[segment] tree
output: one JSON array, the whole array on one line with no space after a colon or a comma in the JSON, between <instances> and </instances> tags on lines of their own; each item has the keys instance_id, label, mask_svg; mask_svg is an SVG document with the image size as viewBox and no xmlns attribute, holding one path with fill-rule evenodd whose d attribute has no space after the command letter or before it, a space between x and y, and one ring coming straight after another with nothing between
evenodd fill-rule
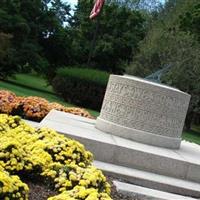
<instances>
[{"instance_id":1,"label":"tree","mask_svg":"<svg viewBox=\"0 0 200 200\"><path fill-rule=\"evenodd\" d=\"M169 85L175 86L181 90L186 92L190 94L191 96L190 105L188 111L188 116L187 116L185 125L187 130L191 129L191 125L193 118L195 112L200 112L200 44L195 40L193 36L182 32L178 33L176 33L176 36L170 42L174 44L171 48L171 55L169 58L169 62L171 62L172 66L171 70L164 76L163 77L163 82Z\"/></svg>"},{"instance_id":2,"label":"tree","mask_svg":"<svg viewBox=\"0 0 200 200\"><path fill-rule=\"evenodd\" d=\"M68 18L71 14L70 13L71 8L70 10L70 5L62 2L61 0L52 0L48 3L51 3L50 11L51 11L56 14L56 15L59 20L61 25L65 22L69 21L68 20Z\"/></svg>"},{"instance_id":3,"label":"tree","mask_svg":"<svg viewBox=\"0 0 200 200\"><path fill-rule=\"evenodd\" d=\"M63 34L64 30L63 24L67 19L67 15L69 15L70 8L68 4L65 4L58 0L3 0L0 3L0 32L11 34L13 37L11 41L12 53L12 63L10 63L10 69L16 70L27 71L32 69L43 73L47 72L50 67L55 68L56 64L62 65L67 63L68 56L66 56L68 52L69 46L66 39L66 35ZM53 54L52 52L52 48L56 48ZM65 59L62 58L66 55ZM66 62L61 62L63 60ZM58 60L60 61L58 64Z\"/></svg>"},{"instance_id":4,"label":"tree","mask_svg":"<svg viewBox=\"0 0 200 200\"><path fill-rule=\"evenodd\" d=\"M3 78L12 73L12 69L10 69L9 64L11 62L10 58L11 60L11 50L12 52L10 45L10 41L12 37L10 34L0 33L0 78Z\"/></svg>"},{"instance_id":5,"label":"tree","mask_svg":"<svg viewBox=\"0 0 200 200\"><path fill-rule=\"evenodd\" d=\"M93 0L79 0L76 10L73 17L69 22L71 30L71 32L74 36L72 43L72 47L74 54L74 61L76 57L76 59L81 62L77 64L83 63L87 64L88 57L91 47L91 43L96 27L98 32L94 49L91 61L91 67L93 67L113 72L120 72L121 70L122 62L130 62L133 54L137 51L138 43L144 37L145 33L145 27L144 25L145 19L139 11L132 10L125 6L121 6L116 3L105 4L101 14L96 20L92 21L89 18L89 14L92 8L93 4Z\"/></svg>"},{"instance_id":6,"label":"tree","mask_svg":"<svg viewBox=\"0 0 200 200\"><path fill-rule=\"evenodd\" d=\"M180 16L180 29L186 31L191 32L189 33L195 34L195 35L199 42L200 42L200 4L197 0L197 3L194 4L189 7L189 9L185 13Z\"/></svg>"},{"instance_id":7,"label":"tree","mask_svg":"<svg viewBox=\"0 0 200 200\"><path fill-rule=\"evenodd\" d=\"M200 112L199 107L200 109L200 78L200 45L197 34L192 34L193 26L186 25L187 23L191 24L190 16L187 21L185 18L188 12L192 8L196 8L195 4L196 0L189 1L182 1L178 0L176 1L169 1L166 5L166 10L163 10L157 15L161 17L155 19L150 30L145 38L140 44L140 50L138 54L133 58L133 61L127 70L127 73L139 76L144 77L166 66L171 66L169 72L163 76L162 82L167 83L167 84L178 88L190 94L191 94L191 101L186 120L186 125L189 130L192 120L193 114L196 112Z\"/></svg>"},{"instance_id":8,"label":"tree","mask_svg":"<svg viewBox=\"0 0 200 200\"><path fill-rule=\"evenodd\" d=\"M149 12L150 12L154 10L160 9L161 3L159 0L107 0L108 3L115 3L121 6L125 6L131 9L136 10L145 10Z\"/></svg>"}]
</instances>

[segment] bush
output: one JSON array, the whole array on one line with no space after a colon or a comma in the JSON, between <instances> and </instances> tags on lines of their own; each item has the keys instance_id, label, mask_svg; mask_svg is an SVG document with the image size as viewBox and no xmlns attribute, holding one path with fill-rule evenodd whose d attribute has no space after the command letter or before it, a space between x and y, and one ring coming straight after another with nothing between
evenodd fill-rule
<instances>
[{"instance_id":1,"label":"bush","mask_svg":"<svg viewBox=\"0 0 200 200\"><path fill-rule=\"evenodd\" d=\"M105 72L97 70L92 69L74 68L62 68L57 71L57 73L56 77L52 80L52 85L55 91L63 98L68 102L70 102L79 106L81 106L97 110L100 110L105 92L107 83L109 76L109 74Z\"/></svg>"},{"instance_id":2,"label":"bush","mask_svg":"<svg viewBox=\"0 0 200 200\"><path fill-rule=\"evenodd\" d=\"M23 178L31 178L32 181L39 180L45 184L51 189L55 189L58 193L58 195L53 197L48 198L48 200L61 200L67 199L76 200L80 199L85 200L93 199L98 200L111 200L110 196L110 186L106 181L106 179L102 172L92 165L93 157L91 153L85 149L83 145L76 141L68 138L52 130L45 128L41 128L35 129L27 124L17 116L9 116L6 114L0 114L0 141L2 145L0 145L0 199L4 199L17 200L21 199L28 200L28 186L19 179Z\"/></svg>"},{"instance_id":3,"label":"bush","mask_svg":"<svg viewBox=\"0 0 200 200\"><path fill-rule=\"evenodd\" d=\"M29 190L27 185L21 181L19 177L15 175L11 175L7 172L3 170L4 169L0 167L0 198L3 199L10 199L14 200L23 199L28 199L28 192Z\"/></svg>"},{"instance_id":4,"label":"bush","mask_svg":"<svg viewBox=\"0 0 200 200\"><path fill-rule=\"evenodd\" d=\"M85 110L85 109L73 107L66 107L58 103L54 102L50 103L46 99L39 97L34 96L24 97L18 97L13 93L9 91L4 90L0 90L0 113L4 113L14 115L19 115L23 118L25 119L29 119L35 121L40 121L53 109L73 114L89 118L93 118L88 111Z\"/></svg>"},{"instance_id":5,"label":"bush","mask_svg":"<svg viewBox=\"0 0 200 200\"><path fill-rule=\"evenodd\" d=\"M76 67L74 68L61 68L57 71L57 75L64 76L68 76L76 78L81 78L79 79L88 81L87 80L95 84L101 85L104 86L106 85L109 77L109 74L106 72L95 69L81 68Z\"/></svg>"},{"instance_id":6,"label":"bush","mask_svg":"<svg viewBox=\"0 0 200 200\"><path fill-rule=\"evenodd\" d=\"M16 95L13 93L9 91L4 90L0 90L0 113L7 113L7 114L11 113L14 108L16 104Z\"/></svg>"}]
</instances>

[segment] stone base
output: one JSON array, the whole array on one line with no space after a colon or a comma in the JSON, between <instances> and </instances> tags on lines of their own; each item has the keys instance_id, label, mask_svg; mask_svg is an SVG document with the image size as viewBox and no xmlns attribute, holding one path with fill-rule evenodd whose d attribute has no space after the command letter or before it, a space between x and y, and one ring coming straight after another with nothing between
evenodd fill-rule
<instances>
[{"instance_id":1,"label":"stone base","mask_svg":"<svg viewBox=\"0 0 200 200\"><path fill-rule=\"evenodd\" d=\"M125 182L132 183L130 184L141 186L143 187L166 192L176 194L180 194L184 196L190 196L199 198L200 196L200 183L184 180L167 176L155 174L155 173L148 172L141 170L133 169L126 167L116 165L102 162L98 161L94 161L94 165L98 168L102 170L106 175L110 175L115 178L119 178L119 177ZM182 198L179 199L182 200Z\"/></svg>"},{"instance_id":2,"label":"stone base","mask_svg":"<svg viewBox=\"0 0 200 200\"><path fill-rule=\"evenodd\" d=\"M102 131L113 134L120 137L132 140L143 143L157 146L162 147L173 149L178 149L180 148L181 138L174 138L161 135L158 135L151 133L122 126L105 120L98 117L97 120L95 127Z\"/></svg>"},{"instance_id":3,"label":"stone base","mask_svg":"<svg viewBox=\"0 0 200 200\"><path fill-rule=\"evenodd\" d=\"M113 164L127 167L146 171L151 172L158 174L177 178L185 180L194 181L200 183L200 161L199 157L200 153L200 146L195 144L183 141L179 150L175 150L157 147L149 145L139 143L105 133L95 128L95 120L91 122L86 119L81 121L79 117L75 118L71 118L72 115L57 111L51 111L41 123L40 125L55 129L57 131L69 137L76 139L85 145L87 149L93 152L95 159L101 161Z\"/></svg>"},{"instance_id":4,"label":"stone base","mask_svg":"<svg viewBox=\"0 0 200 200\"><path fill-rule=\"evenodd\" d=\"M95 128L95 120L86 119L82 117L53 110L42 121L39 126L44 126L52 128L68 137L71 137L79 141L85 145L87 149L91 151L94 155L95 160L98 160L105 163L103 168L97 161L94 165L111 174L115 174L119 177L123 178L127 178L128 181L141 186L184 195L196 197L200 198L200 161L199 157L200 153L200 146L198 145L183 141L181 145L180 149L176 150L157 147L136 142L105 133ZM111 165L110 170L108 165Z\"/></svg>"}]
</instances>

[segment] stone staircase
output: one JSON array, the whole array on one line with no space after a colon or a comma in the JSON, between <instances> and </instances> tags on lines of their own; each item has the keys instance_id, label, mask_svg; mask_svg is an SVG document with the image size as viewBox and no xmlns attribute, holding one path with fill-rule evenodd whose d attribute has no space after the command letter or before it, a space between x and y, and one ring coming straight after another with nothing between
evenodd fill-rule
<instances>
[{"instance_id":1,"label":"stone staircase","mask_svg":"<svg viewBox=\"0 0 200 200\"><path fill-rule=\"evenodd\" d=\"M135 185L124 183L118 181L114 181L114 185L115 185L118 191L119 192L126 195L131 196L136 198L134 199L141 200L195 200L194 198L188 197L181 195L174 194L157 190L147 188Z\"/></svg>"},{"instance_id":2,"label":"stone staircase","mask_svg":"<svg viewBox=\"0 0 200 200\"><path fill-rule=\"evenodd\" d=\"M116 165L111 164L98 161L94 161L94 165L103 171L104 171L104 173L108 175L112 175L113 177L120 178L122 182L123 181L136 185L145 187L146 188L150 188L155 190L164 191L170 193L179 194L187 196L199 197L200 195L200 184L196 182L190 181L185 180L158 174L145 171Z\"/></svg>"},{"instance_id":3,"label":"stone staircase","mask_svg":"<svg viewBox=\"0 0 200 200\"><path fill-rule=\"evenodd\" d=\"M121 192L129 194L143 200L147 199L164 200L178 200L185 199L200 198L200 146L198 145L183 141L179 150L175 150L157 147L132 141L105 133L95 128L95 120L88 119L70 114L52 110L42 121L39 125L34 122L34 126L43 126L51 128L69 137L71 137L79 141L85 145L87 149L93 152L95 158L94 165L103 170L107 174L109 174L125 182L130 184L115 181L117 189Z\"/></svg>"}]
</instances>

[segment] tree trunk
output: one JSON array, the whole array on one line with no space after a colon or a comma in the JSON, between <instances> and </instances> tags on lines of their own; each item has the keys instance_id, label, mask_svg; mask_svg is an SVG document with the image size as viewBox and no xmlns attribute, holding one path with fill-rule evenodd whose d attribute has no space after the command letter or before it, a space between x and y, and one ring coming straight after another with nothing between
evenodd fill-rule
<instances>
[{"instance_id":1,"label":"tree trunk","mask_svg":"<svg viewBox=\"0 0 200 200\"><path fill-rule=\"evenodd\" d=\"M191 127L193 119L194 113L191 111L192 112L188 112L185 120L185 130L187 131L191 130Z\"/></svg>"}]
</instances>

